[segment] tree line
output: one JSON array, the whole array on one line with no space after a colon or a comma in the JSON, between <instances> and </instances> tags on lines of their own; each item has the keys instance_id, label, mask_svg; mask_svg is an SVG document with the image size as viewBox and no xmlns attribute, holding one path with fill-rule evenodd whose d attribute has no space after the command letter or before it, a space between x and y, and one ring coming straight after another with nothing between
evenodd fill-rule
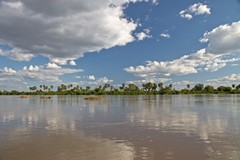
<instances>
[{"instance_id":1,"label":"tree line","mask_svg":"<svg viewBox=\"0 0 240 160\"><path fill-rule=\"evenodd\" d=\"M122 83L119 87L115 87L109 84L104 84L102 87L102 85L92 88L89 86L84 87L80 87L79 85L75 86L72 84L67 84L69 85L63 84L59 85L54 91L54 89L53 85L49 86L45 85L40 85L39 87L35 86L30 86L28 91L27 92L14 90L10 91L0 91L0 95L134 95L155 94L153 95L162 94L240 94L240 84L238 85L232 84L232 86L220 86L216 88L213 87L215 86L208 85L204 86L204 84L197 84L191 88L190 84L186 84L186 88L179 90L174 89L172 84L166 85L164 87L163 83L153 83L149 82L147 83L143 83L140 88L138 85L134 84L128 84Z\"/></svg>"}]
</instances>

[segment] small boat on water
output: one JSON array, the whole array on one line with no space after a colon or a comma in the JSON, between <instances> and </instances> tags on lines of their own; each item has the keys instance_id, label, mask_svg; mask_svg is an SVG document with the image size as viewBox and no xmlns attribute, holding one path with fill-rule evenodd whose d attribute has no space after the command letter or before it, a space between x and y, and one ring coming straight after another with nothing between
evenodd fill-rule
<instances>
[{"instance_id":1,"label":"small boat on water","mask_svg":"<svg viewBox=\"0 0 240 160\"><path fill-rule=\"evenodd\" d=\"M86 100L100 100L102 98L99 96L88 96L83 98Z\"/></svg>"},{"instance_id":2,"label":"small boat on water","mask_svg":"<svg viewBox=\"0 0 240 160\"><path fill-rule=\"evenodd\" d=\"M28 95L21 95L20 98L30 98L30 96Z\"/></svg>"},{"instance_id":3,"label":"small boat on water","mask_svg":"<svg viewBox=\"0 0 240 160\"><path fill-rule=\"evenodd\" d=\"M40 96L40 99L51 99L51 96Z\"/></svg>"}]
</instances>

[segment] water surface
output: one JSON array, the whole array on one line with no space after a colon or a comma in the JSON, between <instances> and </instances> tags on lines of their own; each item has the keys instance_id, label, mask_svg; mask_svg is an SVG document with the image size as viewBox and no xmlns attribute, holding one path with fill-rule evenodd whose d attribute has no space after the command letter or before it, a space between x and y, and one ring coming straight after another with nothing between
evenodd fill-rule
<instances>
[{"instance_id":1,"label":"water surface","mask_svg":"<svg viewBox=\"0 0 240 160\"><path fill-rule=\"evenodd\" d=\"M156 160L240 160L240 95L200 95L148 96L104 96L99 100L92 101L88 100L84 100L84 96L54 96L50 99L42 99L38 96L34 96L28 99L22 99L17 96L0 96L0 160L78 160L82 159L87 160L139 160L143 159Z\"/></svg>"}]
</instances>

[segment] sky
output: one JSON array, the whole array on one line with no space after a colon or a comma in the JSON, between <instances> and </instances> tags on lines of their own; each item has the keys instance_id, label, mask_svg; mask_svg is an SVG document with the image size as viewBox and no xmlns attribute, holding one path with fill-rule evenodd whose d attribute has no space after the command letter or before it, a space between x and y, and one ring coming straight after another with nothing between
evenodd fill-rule
<instances>
[{"instance_id":1,"label":"sky","mask_svg":"<svg viewBox=\"0 0 240 160\"><path fill-rule=\"evenodd\" d=\"M108 83L117 87L123 83L133 83L140 86L145 82L161 83L165 85L172 84L175 89L186 88L188 83L192 87L196 84L201 83L214 86L240 84L240 0L185 0L180 2L175 0L73 0L0 0L0 90L14 90L27 91L29 86L52 85L56 88L59 84L72 84L84 87L89 86L94 87Z\"/></svg>"}]
</instances>

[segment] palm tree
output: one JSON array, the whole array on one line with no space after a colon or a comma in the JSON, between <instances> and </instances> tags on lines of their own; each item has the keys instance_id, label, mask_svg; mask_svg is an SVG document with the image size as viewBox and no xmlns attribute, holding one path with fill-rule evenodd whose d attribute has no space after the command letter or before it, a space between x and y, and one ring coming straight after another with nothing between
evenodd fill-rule
<instances>
[{"instance_id":1,"label":"palm tree","mask_svg":"<svg viewBox=\"0 0 240 160\"><path fill-rule=\"evenodd\" d=\"M63 84L60 85L60 90L62 91L66 91L67 90L67 86Z\"/></svg>"},{"instance_id":2,"label":"palm tree","mask_svg":"<svg viewBox=\"0 0 240 160\"><path fill-rule=\"evenodd\" d=\"M153 83L152 90L156 91L158 85L155 83Z\"/></svg>"},{"instance_id":3,"label":"palm tree","mask_svg":"<svg viewBox=\"0 0 240 160\"><path fill-rule=\"evenodd\" d=\"M236 87L235 84L232 84L232 88L234 89Z\"/></svg>"},{"instance_id":4,"label":"palm tree","mask_svg":"<svg viewBox=\"0 0 240 160\"><path fill-rule=\"evenodd\" d=\"M160 91L161 90L163 89L163 83L159 83L158 86Z\"/></svg>"},{"instance_id":5,"label":"palm tree","mask_svg":"<svg viewBox=\"0 0 240 160\"><path fill-rule=\"evenodd\" d=\"M32 89L34 90L32 91L34 91L38 90L37 89L36 85L35 87L34 85Z\"/></svg>"},{"instance_id":6,"label":"palm tree","mask_svg":"<svg viewBox=\"0 0 240 160\"><path fill-rule=\"evenodd\" d=\"M240 84L236 86L235 89L238 90L240 89Z\"/></svg>"},{"instance_id":7,"label":"palm tree","mask_svg":"<svg viewBox=\"0 0 240 160\"><path fill-rule=\"evenodd\" d=\"M114 86L110 86L110 90L113 91L114 90Z\"/></svg>"},{"instance_id":8,"label":"palm tree","mask_svg":"<svg viewBox=\"0 0 240 160\"><path fill-rule=\"evenodd\" d=\"M123 82L122 85L118 88L123 91L125 87L125 84Z\"/></svg>"},{"instance_id":9,"label":"palm tree","mask_svg":"<svg viewBox=\"0 0 240 160\"><path fill-rule=\"evenodd\" d=\"M44 91L47 91L49 87L46 85L43 86Z\"/></svg>"},{"instance_id":10,"label":"palm tree","mask_svg":"<svg viewBox=\"0 0 240 160\"><path fill-rule=\"evenodd\" d=\"M89 91L91 87L90 86L86 86L86 90Z\"/></svg>"}]
</instances>

